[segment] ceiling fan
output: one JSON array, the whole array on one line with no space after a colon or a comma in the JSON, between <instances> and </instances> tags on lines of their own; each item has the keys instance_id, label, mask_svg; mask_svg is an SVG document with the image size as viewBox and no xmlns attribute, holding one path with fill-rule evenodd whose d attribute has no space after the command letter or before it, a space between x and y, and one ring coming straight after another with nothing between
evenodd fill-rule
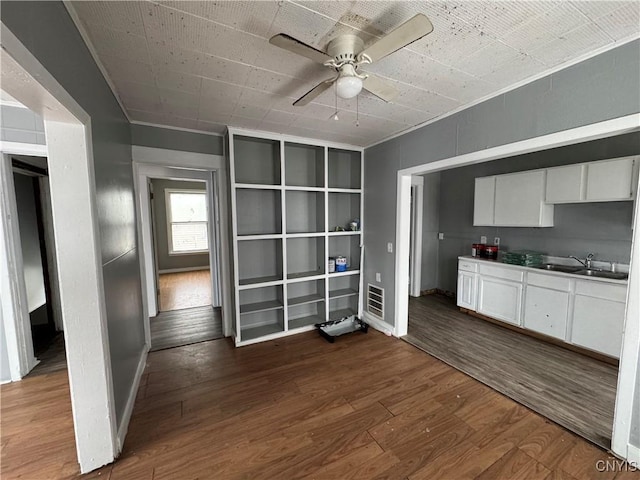
<instances>
[{"instance_id":1,"label":"ceiling fan","mask_svg":"<svg viewBox=\"0 0 640 480\"><path fill-rule=\"evenodd\" d=\"M397 93L393 87L377 76L359 71L359 67L379 60L427 35L433 31L433 26L429 19L423 14L418 14L413 17L386 35L364 49L364 41L356 35L347 34L339 36L330 41L325 52L310 46L284 33L277 34L269 40L271 44L313 60L333 69L338 74L333 78L324 80L300 98L294 102L293 106L304 106L310 102L336 83L336 92L339 97L347 99L357 96L363 88L378 97L387 102L391 101Z\"/></svg>"}]
</instances>

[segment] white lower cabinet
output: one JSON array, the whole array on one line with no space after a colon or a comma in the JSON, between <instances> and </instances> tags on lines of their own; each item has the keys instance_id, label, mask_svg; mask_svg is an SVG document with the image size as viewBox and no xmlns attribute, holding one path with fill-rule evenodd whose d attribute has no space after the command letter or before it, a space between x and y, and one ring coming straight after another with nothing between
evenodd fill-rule
<instances>
[{"instance_id":1,"label":"white lower cabinet","mask_svg":"<svg viewBox=\"0 0 640 480\"><path fill-rule=\"evenodd\" d=\"M525 296L523 327L561 340L565 340L569 313L570 293L532 285L527 285Z\"/></svg>"},{"instance_id":2,"label":"white lower cabinet","mask_svg":"<svg viewBox=\"0 0 640 480\"><path fill-rule=\"evenodd\" d=\"M477 311L484 315L513 324L520 325L520 318L522 291L522 284L514 281L482 275L478 277L478 306Z\"/></svg>"},{"instance_id":3,"label":"white lower cabinet","mask_svg":"<svg viewBox=\"0 0 640 480\"><path fill-rule=\"evenodd\" d=\"M571 343L618 358L620 354L623 333L626 293L626 286L594 284L583 282L577 282L574 303L574 309L571 333Z\"/></svg>"},{"instance_id":4,"label":"white lower cabinet","mask_svg":"<svg viewBox=\"0 0 640 480\"><path fill-rule=\"evenodd\" d=\"M459 271L458 275L457 290L457 305L460 307L476 311L476 274L471 272Z\"/></svg>"}]
</instances>

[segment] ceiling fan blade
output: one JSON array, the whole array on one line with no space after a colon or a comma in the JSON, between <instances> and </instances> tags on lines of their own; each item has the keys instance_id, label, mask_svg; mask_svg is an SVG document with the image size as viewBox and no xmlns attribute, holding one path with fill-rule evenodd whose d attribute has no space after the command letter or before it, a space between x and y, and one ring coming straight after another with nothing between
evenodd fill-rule
<instances>
[{"instance_id":1,"label":"ceiling fan blade","mask_svg":"<svg viewBox=\"0 0 640 480\"><path fill-rule=\"evenodd\" d=\"M398 93L396 89L388 82L378 77L367 73L368 77L363 81L363 88L386 102L390 102L396 97Z\"/></svg>"},{"instance_id":2,"label":"ceiling fan blade","mask_svg":"<svg viewBox=\"0 0 640 480\"><path fill-rule=\"evenodd\" d=\"M360 55L366 55L374 62L400 49L425 36L433 31L433 26L429 19L423 14L418 14L413 17L361 52Z\"/></svg>"},{"instance_id":3,"label":"ceiling fan blade","mask_svg":"<svg viewBox=\"0 0 640 480\"><path fill-rule=\"evenodd\" d=\"M331 57L325 53L298 40L286 34L280 33L270 38L269 42L274 45L312 60L319 63L323 63L331 59Z\"/></svg>"},{"instance_id":4,"label":"ceiling fan blade","mask_svg":"<svg viewBox=\"0 0 640 480\"><path fill-rule=\"evenodd\" d=\"M330 88L333 83L338 77L331 79L323 81L293 103L294 106L303 106L309 103L325 91Z\"/></svg>"}]
</instances>

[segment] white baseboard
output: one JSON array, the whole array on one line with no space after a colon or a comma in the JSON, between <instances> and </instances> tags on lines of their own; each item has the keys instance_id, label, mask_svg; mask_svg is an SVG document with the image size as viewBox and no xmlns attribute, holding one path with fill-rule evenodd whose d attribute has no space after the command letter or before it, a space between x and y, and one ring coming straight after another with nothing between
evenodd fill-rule
<instances>
[{"instance_id":1,"label":"white baseboard","mask_svg":"<svg viewBox=\"0 0 640 480\"><path fill-rule=\"evenodd\" d=\"M637 468L640 468L640 447L628 443L627 454L627 461L631 464Z\"/></svg>"},{"instance_id":2,"label":"white baseboard","mask_svg":"<svg viewBox=\"0 0 640 480\"><path fill-rule=\"evenodd\" d=\"M395 328L387 323L366 312L363 312L362 315L365 322L375 329L387 335L397 336L395 332Z\"/></svg>"},{"instance_id":3,"label":"white baseboard","mask_svg":"<svg viewBox=\"0 0 640 480\"><path fill-rule=\"evenodd\" d=\"M210 270L210 266L208 265L206 266L192 267L188 267L169 269L158 270L159 275L160 274L171 273L177 273L194 271L209 270Z\"/></svg>"},{"instance_id":4,"label":"white baseboard","mask_svg":"<svg viewBox=\"0 0 640 480\"><path fill-rule=\"evenodd\" d=\"M13 381L10 379L6 379L8 380L4 380L0 381L0 385L11 383Z\"/></svg>"},{"instance_id":5,"label":"white baseboard","mask_svg":"<svg viewBox=\"0 0 640 480\"><path fill-rule=\"evenodd\" d=\"M124 442L128 429L129 424L133 411L137 394L138 392L142 375L143 375L149 350L149 346L145 345L140 357L133 384L132 385L122 419L118 428L117 436L118 450L116 457L122 450Z\"/></svg>"}]
</instances>

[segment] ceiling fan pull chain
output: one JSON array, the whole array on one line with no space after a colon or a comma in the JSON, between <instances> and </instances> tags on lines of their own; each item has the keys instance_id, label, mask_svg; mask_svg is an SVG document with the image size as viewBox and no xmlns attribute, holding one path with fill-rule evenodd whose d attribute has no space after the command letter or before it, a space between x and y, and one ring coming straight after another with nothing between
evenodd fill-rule
<instances>
[{"instance_id":1,"label":"ceiling fan pull chain","mask_svg":"<svg viewBox=\"0 0 640 480\"><path fill-rule=\"evenodd\" d=\"M359 96L360 95L356 96L356 121L355 126L358 127L359 127Z\"/></svg>"}]
</instances>

